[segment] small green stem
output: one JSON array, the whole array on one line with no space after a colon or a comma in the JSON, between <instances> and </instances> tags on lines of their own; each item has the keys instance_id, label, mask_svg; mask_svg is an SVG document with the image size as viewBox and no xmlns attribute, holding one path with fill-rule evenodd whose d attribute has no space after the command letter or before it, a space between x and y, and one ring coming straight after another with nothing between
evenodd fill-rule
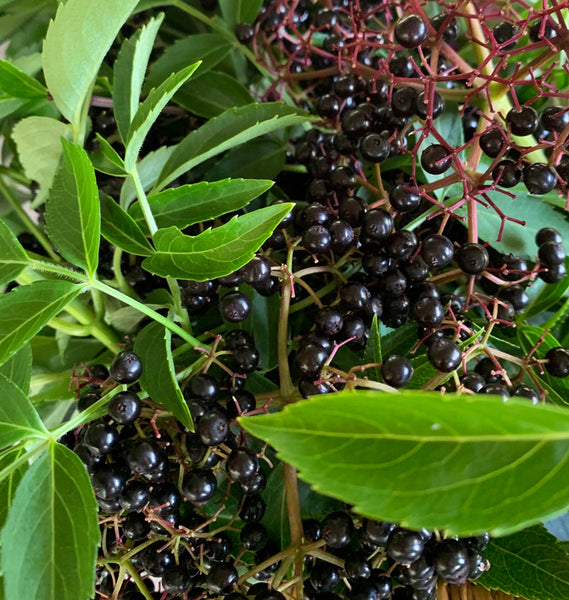
<instances>
[{"instance_id":1,"label":"small green stem","mask_svg":"<svg viewBox=\"0 0 569 600\"><path fill-rule=\"evenodd\" d=\"M146 600L154 600L153 597L136 569L133 565L131 561L125 561L122 565L128 573L137 586L139 590Z\"/></svg>"},{"instance_id":2,"label":"small green stem","mask_svg":"<svg viewBox=\"0 0 569 600\"><path fill-rule=\"evenodd\" d=\"M137 168L135 167L130 175L134 185L142 212L151 236L155 234L158 229L154 216L152 213L149 203L140 178Z\"/></svg>"},{"instance_id":3,"label":"small green stem","mask_svg":"<svg viewBox=\"0 0 569 600\"><path fill-rule=\"evenodd\" d=\"M91 328L89 325L85 325L74 323L69 322L57 317L53 317L48 323L48 327L49 326L56 330L71 336L78 337L86 337L91 335Z\"/></svg>"},{"instance_id":4,"label":"small green stem","mask_svg":"<svg viewBox=\"0 0 569 600\"><path fill-rule=\"evenodd\" d=\"M286 462L284 465L284 478L287 508L291 541L291 547L295 548L296 552L294 562L294 577L298 578L298 582L295 586L295 593L297 600L302 600L303 596L302 576L303 568L303 555L301 548L303 533L303 528L300 508L300 504L297 475L296 469Z\"/></svg>"},{"instance_id":5,"label":"small green stem","mask_svg":"<svg viewBox=\"0 0 569 600\"><path fill-rule=\"evenodd\" d=\"M8 476L22 465L29 461L33 456L48 446L49 442L45 438L37 442L29 448L20 456L3 469L0 472L0 481L3 481Z\"/></svg>"},{"instance_id":6,"label":"small green stem","mask_svg":"<svg viewBox=\"0 0 569 600\"><path fill-rule=\"evenodd\" d=\"M113 269L115 277L116 282L120 290L124 293L128 295L132 294L132 290L128 284L122 273L121 264L121 260L123 253L122 249L116 247L113 256Z\"/></svg>"},{"instance_id":7,"label":"small green stem","mask_svg":"<svg viewBox=\"0 0 569 600\"><path fill-rule=\"evenodd\" d=\"M292 294L292 283L288 274L292 272L292 264L294 249L294 245L289 248L287 259L287 269L288 273L284 273L281 289L281 295L277 336L277 348L278 362L281 396L285 401L294 395L295 387L291 379L288 356L288 341L289 331L288 322L290 306L290 302Z\"/></svg>"},{"instance_id":8,"label":"small green stem","mask_svg":"<svg viewBox=\"0 0 569 600\"><path fill-rule=\"evenodd\" d=\"M52 260L60 263L61 259L58 254L54 251L48 239L42 231L37 226L23 209L11 189L6 184L0 176L0 191L4 196L16 214L29 231L33 234Z\"/></svg>"}]
</instances>

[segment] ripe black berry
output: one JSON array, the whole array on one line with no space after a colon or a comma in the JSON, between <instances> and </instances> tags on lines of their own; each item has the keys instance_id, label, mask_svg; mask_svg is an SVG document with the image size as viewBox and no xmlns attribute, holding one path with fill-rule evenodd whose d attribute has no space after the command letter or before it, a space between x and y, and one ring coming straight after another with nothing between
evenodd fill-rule
<instances>
[{"instance_id":1,"label":"ripe black berry","mask_svg":"<svg viewBox=\"0 0 569 600\"><path fill-rule=\"evenodd\" d=\"M366 135L361 141L360 146L360 152L363 159L373 163L379 163L388 158L390 151L390 144L387 136L381 134L374 133Z\"/></svg>"},{"instance_id":2,"label":"ripe black berry","mask_svg":"<svg viewBox=\"0 0 569 600\"><path fill-rule=\"evenodd\" d=\"M502 49L507 50L511 49L515 46L515 42L507 44L517 33L517 29L514 25L507 21L503 21L493 27L492 32L496 41L499 45L504 45Z\"/></svg>"},{"instance_id":3,"label":"ripe black berry","mask_svg":"<svg viewBox=\"0 0 569 600\"><path fill-rule=\"evenodd\" d=\"M384 240L391 234L393 227L393 217L386 211L382 209L374 209L364 213L362 224L362 232L371 238L377 240Z\"/></svg>"},{"instance_id":4,"label":"ripe black berry","mask_svg":"<svg viewBox=\"0 0 569 600\"><path fill-rule=\"evenodd\" d=\"M343 548L349 544L354 532L354 524L351 517L347 513L340 511L328 514L322 521L321 534L327 545L333 548Z\"/></svg>"},{"instance_id":5,"label":"ripe black berry","mask_svg":"<svg viewBox=\"0 0 569 600\"><path fill-rule=\"evenodd\" d=\"M238 574L236 568L232 565L228 563L216 563L211 568L205 579L205 584L208 590L212 593L218 595L232 588L238 581Z\"/></svg>"},{"instance_id":6,"label":"ripe black berry","mask_svg":"<svg viewBox=\"0 0 569 600\"><path fill-rule=\"evenodd\" d=\"M546 361L544 366L547 372L554 377L566 377L569 373L569 350L562 347L557 347L549 350L545 355Z\"/></svg>"},{"instance_id":7,"label":"ripe black berry","mask_svg":"<svg viewBox=\"0 0 569 600\"><path fill-rule=\"evenodd\" d=\"M261 496L257 495L261 490L255 494L247 492L238 516L245 522L259 522L263 517L266 510L266 505ZM241 482L242 489L244 482Z\"/></svg>"},{"instance_id":8,"label":"ripe black berry","mask_svg":"<svg viewBox=\"0 0 569 600\"><path fill-rule=\"evenodd\" d=\"M316 314L315 319L316 328L325 336L334 337L341 331L343 324L343 318L341 312L334 308L329 307L320 309Z\"/></svg>"},{"instance_id":9,"label":"ripe black berry","mask_svg":"<svg viewBox=\"0 0 569 600\"><path fill-rule=\"evenodd\" d=\"M226 463L226 469L229 476L232 481L241 482L248 479L254 475L259 468L259 464L257 456L253 451L247 448L238 448L231 453Z\"/></svg>"},{"instance_id":10,"label":"ripe black berry","mask_svg":"<svg viewBox=\"0 0 569 600\"><path fill-rule=\"evenodd\" d=\"M513 187L521 181L523 172L521 167L519 166L513 161L509 159L504 159L498 163L492 172L492 178L500 186L508 188Z\"/></svg>"},{"instance_id":11,"label":"ripe black berry","mask_svg":"<svg viewBox=\"0 0 569 600\"><path fill-rule=\"evenodd\" d=\"M415 48L421 45L428 37L428 27L420 16L412 14L399 20L394 29L394 36L396 41L405 48Z\"/></svg>"},{"instance_id":12,"label":"ripe black berry","mask_svg":"<svg viewBox=\"0 0 569 600\"><path fill-rule=\"evenodd\" d=\"M329 353L320 346L315 344L308 344L298 349L295 358L295 363L302 376L306 378L316 378L321 370L328 357Z\"/></svg>"},{"instance_id":13,"label":"ripe black berry","mask_svg":"<svg viewBox=\"0 0 569 600\"><path fill-rule=\"evenodd\" d=\"M551 242L552 241L541 244L538 250L538 258L546 267L554 266L563 263L566 257L566 253L561 243Z\"/></svg>"},{"instance_id":14,"label":"ripe black berry","mask_svg":"<svg viewBox=\"0 0 569 600\"><path fill-rule=\"evenodd\" d=\"M228 417L215 408L203 415L199 420L197 427L197 431L203 444L207 446L214 446L223 442L227 436L229 429Z\"/></svg>"},{"instance_id":15,"label":"ripe black berry","mask_svg":"<svg viewBox=\"0 0 569 600\"><path fill-rule=\"evenodd\" d=\"M413 368L410 360L406 357L396 354L392 354L385 359L381 368L381 373L384 380L387 384L397 388L406 385L413 375Z\"/></svg>"},{"instance_id":16,"label":"ripe black berry","mask_svg":"<svg viewBox=\"0 0 569 600\"><path fill-rule=\"evenodd\" d=\"M479 143L482 150L486 155L492 158L497 157L505 146L505 138L502 129L498 128L494 128L487 131L480 136Z\"/></svg>"},{"instance_id":17,"label":"ripe black berry","mask_svg":"<svg viewBox=\"0 0 569 600\"><path fill-rule=\"evenodd\" d=\"M459 367L462 359L462 352L456 342L447 338L443 338L433 342L428 349L428 356L429 360L434 367L440 371L445 372L451 372Z\"/></svg>"},{"instance_id":18,"label":"ripe black berry","mask_svg":"<svg viewBox=\"0 0 569 600\"><path fill-rule=\"evenodd\" d=\"M569 113L566 108L551 106L544 109L541 116L541 122L546 129L560 133L569 123Z\"/></svg>"},{"instance_id":19,"label":"ripe black berry","mask_svg":"<svg viewBox=\"0 0 569 600\"><path fill-rule=\"evenodd\" d=\"M391 533L387 541L386 548L387 554L396 562L403 565L408 565L416 561L423 553L425 542L423 538L419 532L412 531L397 527Z\"/></svg>"},{"instance_id":20,"label":"ripe black berry","mask_svg":"<svg viewBox=\"0 0 569 600\"><path fill-rule=\"evenodd\" d=\"M235 34L238 40L242 44L246 44L250 43L253 39L254 35L254 27L247 23L240 23L235 26Z\"/></svg>"},{"instance_id":21,"label":"ripe black berry","mask_svg":"<svg viewBox=\"0 0 569 600\"><path fill-rule=\"evenodd\" d=\"M189 471L184 477L182 485L182 493L184 498L196 504L201 504L206 502L214 496L217 488L217 482L215 474L209 469L201 468L197 468Z\"/></svg>"},{"instance_id":22,"label":"ripe black berry","mask_svg":"<svg viewBox=\"0 0 569 600\"><path fill-rule=\"evenodd\" d=\"M312 254L316 255L320 255L326 252L330 249L332 242L332 238L330 232L322 225L313 225L304 232L302 239L302 243L305 249Z\"/></svg>"},{"instance_id":23,"label":"ripe black berry","mask_svg":"<svg viewBox=\"0 0 569 600\"><path fill-rule=\"evenodd\" d=\"M363 310L369 303L371 295L368 289L363 284L355 282L351 282L343 286L340 293L341 299L348 310L359 311Z\"/></svg>"},{"instance_id":24,"label":"ripe black berry","mask_svg":"<svg viewBox=\"0 0 569 600\"><path fill-rule=\"evenodd\" d=\"M555 229L551 227L547 227L539 230L536 235L535 241L538 247L547 242L562 243L563 240L559 232Z\"/></svg>"},{"instance_id":25,"label":"ripe black berry","mask_svg":"<svg viewBox=\"0 0 569 600\"><path fill-rule=\"evenodd\" d=\"M459 248L456 254L456 259L459 266L464 273L474 275L478 274L485 270L489 264L489 254L485 247L477 243L466 243Z\"/></svg>"},{"instance_id":26,"label":"ripe black berry","mask_svg":"<svg viewBox=\"0 0 569 600\"><path fill-rule=\"evenodd\" d=\"M525 166L523 170L523 180L526 187L531 194L545 194L554 189L557 183L556 171L544 163L534 163Z\"/></svg>"},{"instance_id":27,"label":"ripe black berry","mask_svg":"<svg viewBox=\"0 0 569 600\"><path fill-rule=\"evenodd\" d=\"M235 323L244 321L249 315L251 308L251 302L247 295L238 291L228 292L220 301L219 306L220 313L223 319L229 322Z\"/></svg>"},{"instance_id":28,"label":"ripe black berry","mask_svg":"<svg viewBox=\"0 0 569 600\"><path fill-rule=\"evenodd\" d=\"M410 117L414 115L416 110L417 92L414 88L408 87L403 87L398 89L392 94L391 107L393 111L393 114L399 117Z\"/></svg>"},{"instance_id":29,"label":"ripe black berry","mask_svg":"<svg viewBox=\"0 0 569 600\"><path fill-rule=\"evenodd\" d=\"M139 379L142 373L142 363L139 357L134 352L128 351L123 351L116 355L112 362L110 369L110 373L112 377L117 383L126 384L133 383Z\"/></svg>"},{"instance_id":30,"label":"ripe black berry","mask_svg":"<svg viewBox=\"0 0 569 600\"><path fill-rule=\"evenodd\" d=\"M506 115L506 122L509 124L511 132L515 135L524 136L533 134L537 128L539 121L537 113L531 106L521 106L519 112L516 108L512 108Z\"/></svg>"},{"instance_id":31,"label":"ripe black berry","mask_svg":"<svg viewBox=\"0 0 569 600\"><path fill-rule=\"evenodd\" d=\"M260 361L260 356L256 347L252 345L243 345L238 347L234 350L232 355L233 367L236 373L245 374L253 372L258 368Z\"/></svg>"},{"instance_id":32,"label":"ripe black berry","mask_svg":"<svg viewBox=\"0 0 569 600\"><path fill-rule=\"evenodd\" d=\"M444 308L440 300L436 298L422 297L413 305L413 313L419 325L430 328L438 326L444 320Z\"/></svg>"},{"instance_id":33,"label":"ripe black berry","mask_svg":"<svg viewBox=\"0 0 569 600\"><path fill-rule=\"evenodd\" d=\"M418 208L421 202L421 198L416 189L403 184L399 184L392 189L389 194L389 200L394 209L402 213L410 212Z\"/></svg>"},{"instance_id":34,"label":"ripe black berry","mask_svg":"<svg viewBox=\"0 0 569 600\"><path fill-rule=\"evenodd\" d=\"M425 172L436 175L444 173L452 165L452 155L443 145L437 144L432 144L423 151L421 155L421 166Z\"/></svg>"},{"instance_id":35,"label":"ripe black berry","mask_svg":"<svg viewBox=\"0 0 569 600\"><path fill-rule=\"evenodd\" d=\"M114 419L117 423L126 424L134 421L139 417L142 407L141 401L138 395L129 391L119 393L110 400L108 407L108 412L110 417Z\"/></svg>"},{"instance_id":36,"label":"ripe black berry","mask_svg":"<svg viewBox=\"0 0 569 600\"><path fill-rule=\"evenodd\" d=\"M445 102L443 97L438 92L434 92L432 100L427 96L426 97L425 92L421 92L417 97L415 105L415 112L423 120L430 116L434 119L441 115L445 109Z\"/></svg>"},{"instance_id":37,"label":"ripe black berry","mask_svg":"<svg viewBox=\"0 0 569 600\"><path fill-rule=\"evenodd\" d=\"M119 500L122 508L127 511L138 511L144 509L150 498L150 491L147 483L139 480L132 480L126 484L126 485L121 492Z\"/></svg>"},{"instance_id":38,"label":"ripe black berry","mask_svg":"<svg viewBox=\"0 0 569 600\"><path fill-rule=\"evenodd\" d=\"M425 239L422 243L421 250L421 254L427 265L432 269L442 268L450 263L454 255L454 247L451 241L445 236L441 234L435 234Z\"/></svg>"},{"instance_id":39,"label":"ripe black berry","mask_svg":"<svg viewBox=\"0 0 569 600\"><path fill-rule=\"evenodd\" d=\"M466 546L460 541L452 539L446 539L438 543L435 550L434 565L438 575L446 581L450 583L460 585L466 581L470 568L468 553Z\"/></svg>"}]
</instances>

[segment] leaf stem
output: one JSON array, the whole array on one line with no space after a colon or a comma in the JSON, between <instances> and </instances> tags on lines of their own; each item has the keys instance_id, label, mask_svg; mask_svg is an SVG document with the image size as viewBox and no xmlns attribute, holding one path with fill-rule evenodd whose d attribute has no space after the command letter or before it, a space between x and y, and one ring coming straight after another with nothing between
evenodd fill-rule
<instances>
[{"instance_id":1,"label":"leaf stem","mask_svg":"<svg viewBox=\"0 0 569 600\"><path fill-rule=\"evenodd\" d=\"M291 546L295 549L294 573L293 577L298 578L298 582L295 586L295 593L297 600L302 600L303 596L302 576L303 568L303 553L300 551L303 537L303 529L300 508L300 502L298 488L297 472L295 468L289 464L284 463L284 481L291 542Z\"/></svg>"},{"instance_id":2,"label":"leaf stem","mask_svg":"<svg viewBox=\"0 0 569 600\"><path fill-rule=\"evenodd\" d=\"M135 167L129 174L133 182L141 209L148 228L152 237L158 229L154 216L152 213L149 203L140 178L137 168Z\"/></svg>"},{"instance_id":3,"label":"leaf stem","mask_svg":"<svg viewBox=\"0 0 569 600\"><path fill-rule=\"evenodd\" d=\"M49 442L45 438L37 442L29 448L25 450L25 452L6 467L0 471L0 482L4 480L8 476L23 464L29 461L29 459L47 446Z\"/></svg>"},{"instance_id":4,"label":"leaf stem","mask_svg":"<svg viewBox=\"0 0 569 600\"><path fill-rule=\"evenodd\" d=\"M288 251L286 269L283 279L281 289L281 295L277 336L277 351L279 366L279 374L281 395L285 402L293 396L295 389L290 373L288 354L288 339L289 333L288 320L293 286L291 274L293 255L295 247L292 244Z\"/></svg>"},{"instance_id":5,"label":"leaf stem","mask_svg":"<svg viewBox=\"0 0 569 600\"><path fill-rule=\"evenodd\" d=\"M133 565L130 560L122 563L123 568L127 571L130 576L137 586L139 590L146 600L154 600L150 592L146 586L140 575Z\"/></svg>"}]
</instances>

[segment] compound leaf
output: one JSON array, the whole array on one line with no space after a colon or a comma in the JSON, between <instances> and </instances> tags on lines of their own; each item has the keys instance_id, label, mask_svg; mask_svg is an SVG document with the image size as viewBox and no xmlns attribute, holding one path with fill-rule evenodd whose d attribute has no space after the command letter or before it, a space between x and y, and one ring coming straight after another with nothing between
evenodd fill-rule
<instances>
[{"instance_id":1,"label":"compound leaf","mask_svg":"<svg viewBox=\"0 0 569 600\"><path fill-rule=\"evenodd\" d=\"M17 239L9 227L0 219L0 285L9 283L19 275L29 261L26 253Z\"/></svg>"}]
</instances>

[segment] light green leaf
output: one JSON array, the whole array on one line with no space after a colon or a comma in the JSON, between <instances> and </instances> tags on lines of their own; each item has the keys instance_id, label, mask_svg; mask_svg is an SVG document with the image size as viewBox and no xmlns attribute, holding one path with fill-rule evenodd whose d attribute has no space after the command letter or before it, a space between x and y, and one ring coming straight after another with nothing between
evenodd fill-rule
<instances>
[{"instance_id":1,"label":"light green leaf","mask_svg":"<svg viewBox=\"0 0 569 600\"><path fill-rule=\"evenodd\" d=\"M66 281L47 280L45 281L38 281L26 286L19 286L8 293L0 296L0 365L3 364L32 338L55 316L82 291L83 286Z\"/></svg>"},{"instance_id":2,"label":"light green leaf","mask_svg":"<svg viewBox=\"0 0 569 600\"><path fill-rule=\"evenodd\" d=\"M222 14L225 21L232 30L237 24L244 23L252 24L256 18L262 5L262 0L219 0L219 3Z\"/></svg>"},{"instance_id":3,"label":"light green leaf","mask_svg":"<svg viewBox=\"0 0 569 600\"><path fill-rule=\"evenodd\" d=\"M405 527L439 529L451 535L466 535L489 531L494 535L505 535L566 511L569 504L569 411L552 405L533 406L527 402L512 399L505 403L500 399L484 395L470 397L413 391L390 394L368 391L354 391L316 397L287 407L280 413L240 419L240 424L249 432L267 442L277 450L280 458L298 468L300 476L321 492L354 505L354 511L366 517L400 523Z\"/></svg>"},{"instance_id":4,"label":"light green leaf","mask_svg":"<svg viewBox=\"0 0 569 600\"><path fill-rule=\"evenodd\" d=\"M102 235L111 243L129 253L141 256L150 256L153 252L153 248L144 234L138 225L127 212L126 212L110 197L100 192L102 227Z\"/></svg>"},{"instance_id":5,"label":"light green leaf","mask_svg":"<svg viewBox=\"0 0 569 600\"><path fill-rule=\"evenodd\" d=\"M87 472L79 457L61 444L51 443L47 452L34 462L23 477L17 490L1 536L1 554L7 599L26 598L37 600L86 600L92 597L95 580L95 564L100 537L97 515L97 504ZM30 569L29 565L37 565L38 568Z\"/></svg>"},{"instance_id":6,"label":"light green leaf","mask_svg":"<svg viewBox=\"0 0 569 600\"><path fill-rule=\"evenodd\" d=\"M191 35L176 42L165 50L152 66L144 84L144 89L147 90L160 84L170 75L187 67L187 65L202 61L195 77L202 75L214 67L228 54L232 45L230 40L213 33L201 33Z\"/></svg>"},{"instance_id":7,"label":"light green leaf","mask_svg":"<svg viewBox=\"0 0 569 600\"><path fill-rule=\"evenodd\" d=\"M207 230L197 236L186 236L176 227L158 230L154 237L154 241L157 252L152 256L144 260L143 267L154 274L198 281L220 277L230 274L251 260L256 252L292 207L290 202L264 208L232 219L222 226Z\"/></svg>"},{"instance_id":8,"label":"light green leaf","mask_svg":"<svg viewBox=\"0 0 569 600\"><path fill-rule=\"evenodd\" d=\"M273 185L273 181L263 180L226 179L221 181L209 182L200 182L167 189L148 198L149 204L157 224L161 228L172 226L183 228L193 224L202 222L245 207L248 203L262 194ZM135 203L129 208L129 213L140 226L145 226L145 221L139 204Z\"/></svg>"},{"instance_id":9,"label":"light green leaf","mask_svg":"<svg viewBox=\"0 0 569 600\"><path fill-rule=\"evenodd\" d=\"M484 553L493 567L476 582L489 589L498 589L513 596L519 596L527 600L566 600L569 596L569 557L562 544L542 526L536 526L506 537L494 539Z\"/></svg>"},{"instance_id":10,"label":"light green leaf","mask_svg":"<svg viewBox=\"0 0 569 600\"><path fill-rule=\"evenodd\" d=\"M136 165L137 158L145 138L159 114L182 84L189 79L199 66L199 61L171 75L162 83L156 88L152 90L146 99L140 106L134 116L127 135L125 161L125 167L127 172L131 172Z\"/></svg>"},{"instance_id":11,"label":"light green leaf","mask_svg":"<svg viewBox=\"0 0 569 600\"><path fill-rule=\"evenodd\" d=\"M56 174L46 207L46 225L49 237L54 242L62 256L77 266L82 267L91 277L97 270L100 236L100 210L95 172L87 154L81 147L62 139L64 148L64 162Z\"/></svg>"},{"instance_id":12,"label":"light green leaf","mask_svg":"<svg viewBox=\"0 0 569 600\"><path fill-rule=\"evenodd\" d=\"M26 253L17 239L8 226L0 219L0 285L8 283L15 279L21 272L29 261Z\"/></svg>"},{"instance_id":13,"label":"light green leaf","mask_svg":"<svg viewBox=\"0 0 569 600\"><path fill-rule=\"evenodd\" d=\"M245 86L232 76L222 72L210 71L194 79L183 86L176 94L174 101L188 111L205 118L212 118L217 116L229 109L238 106L242 106L253 103L253 98Z\"/></svg>"},{"instance_id":14,"label":"light green leaf","mask_svg":"<svg viewBox=\"0 0 569 600\"><path fill-rule=\"evenodd\" d=\"M108 142L108 141L97 133L96 135L99 146L99 150L91 155L91 160L95 169L106 174L117 177L123 177L127 175L125 168L124 161L115 150Z\"/></svg>"},{"instance_id":15,"label":"light green leaf","mask_svg":"<svg viewBox=\"0 0 569 600\"><path fill-rule=\"evenodd\" d=\"M163 405L165 409L171 412L184 426L193 431L194 429L191 414L175 377L175 371L171 348L171 332L158 323L154 322L146 326L136 337L134 348L135 353L141 358L143 365L143 372L141 378L141 386L155 402Z\"/></svg>"},{"instance_id":16,"label":"light green leaf","mask_svg":"<svg viewBox=\"0 0 569 600\"><path fill-rule=\"evenodd\" d=\"M312 117L306 113L281 102L273 103L253 104L229 110L189 134L181 143L177 145L159 177L156 188L161 189L178 177L208 159L258 136L286 127L303 122Z\"/></svg>"},{"instance_id":17,"label":"light green leaf","mask_svg":"<svg viewBox=\"0 0 569 600\"><path fill-rule=\"evenodd\" d=\"M118 129L122 139L126 140L131 122L138 109L142 87L144 80L148 63L157 33L163 20L164 14L160 13L157 17L153 18L140 29L128 40L123 43L117 59L114 64L113 83L113 109Z\"/></svg>"},{"instance_id":18,"label":"light green leaf","mask_svg":"<svg viewBox=\"0 0 569 600\"><path fill-rule=\"evenodd\" d=\"M381 337L378 320L376 315L374 315L370 328L369 336L366 345L364 356L364 364L370 364L374 363L379 364L383 363L381 345ZM381 371L379 365L366 370L365 372L366 376L375 381L381 382L383 379L381 375Z\"/></svg>"},{"instance_id":19,"label":"light green leaf","mask_svg":"<svg viewBox=\"0 0 569 600\"><path fill-rule=\"evenodd\" d=\"M138 0L100 0L96 2L89 0L67 0L66 4L60 4L55 19L51 22L43 45L42 62L47 86L57 106L65 118L77 129L89 91L97 75L99 68L121 27L137 5Z\"/></svg>"},{"instance_id":20,"label":"light green leaf","mask_svg":"<svg viewBox=\"0 0 569 600\"><path fill-rule=\"evenodd\" d=\"M29 393L32 370L32 353L30 344L26 344L3 365L0 368L0 374L4 376L13 383L26 395Z\"/></svg>"},{"instance_id":21,"label":"light green leaf","mask_svg":"<svg viewBox=\"0 0 569 600\"><path fill-rule=\"evenodd\" d=\"M23 464L0 481L0 529L4 524L6 519L14 497L16 489L24 474L27 466ZM21 455L24 450L20 447L3 452L0 455L0 471L9 466ZM3 588L3 583L1 580L0 583ZM4 597L0 595L0 599Z\"/></svg>"},{"instance_id":22,"label":"light green leaf","mask_svg":"<svg viewBox=\"0 0 569 600\"><path fill-rule=\"evenodd\" d=\"M41 204L47 195L60 161L63 152L61 141L61 137L70 137L70 130L68 125L49 117L31 116L18 122L11 133L16 145L19 157L27 177L38 182L40 186L40 191L34 205Z\"/></svg>"},{"instance_id":23,"label":"light green leaf","mask_svg":"<svg viewBox=\"0 0 569 600\"><path fill-rule=\"evenodd\" d=\"M28 99L42 97L46 97L47 91L43 85L34 78L28 75L13 65L9 62L4 60L0 60L0 91L9 96L16 98L21 98Z\"/></svg>"},{"instance_id":24,"label":"light green leaf","mask_svg":"<svg viewBox=\"0 0 569 600\"><path fill-rule=\"evenodd\" d=\"M21 389L0 372L0 447L4 448L27 438L36 437L45 437L47 432L37 413L27 397Z\"/></svg>"}]
</instances>

